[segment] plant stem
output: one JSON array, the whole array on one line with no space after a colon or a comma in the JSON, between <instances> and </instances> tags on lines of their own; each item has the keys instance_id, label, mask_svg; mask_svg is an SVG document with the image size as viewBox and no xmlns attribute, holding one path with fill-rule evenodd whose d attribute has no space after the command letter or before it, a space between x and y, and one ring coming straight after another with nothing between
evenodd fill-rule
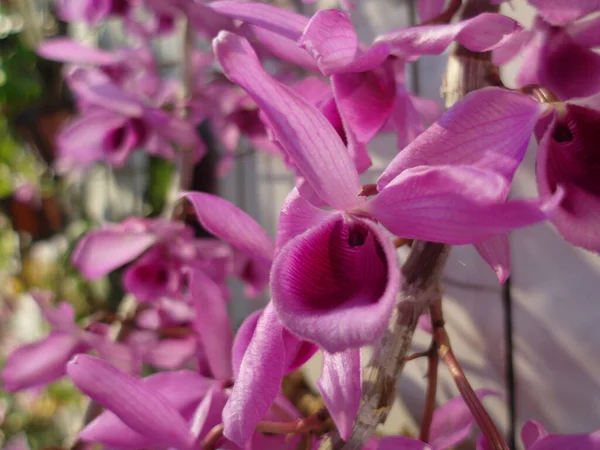
<instances>
[{"instance_id":1,"label":"plant stem","mask_svg":"<svg viewBox=\"0 0 600 450\"><path fill-rule=\"evenodd\" d=\"M439 355L448 368L454 381L480 429L485 436L492 450L508 450L508 447L499 431L491 418L483 406L477 395L470 384L456 358L452 350L449 338L444 326L444 322L441 304L441 297L439 297L430 308L433 327L433 335L437 345Z\"/></svg>"},{"instance_id":2,"label":"plant stem","mask_svg":"<svg viewBox=\"0 0 600 450\"><path fill-rule=\"evenodd\" d=\"M430 429L436 404L436 399L438 375L439 356L437 351L437 347L433 338L428 354L428 368L427 375L428 381L426 394L425 407L420 430L419 439L427 444L429 440Z\"/></svg>"}]
</instances>

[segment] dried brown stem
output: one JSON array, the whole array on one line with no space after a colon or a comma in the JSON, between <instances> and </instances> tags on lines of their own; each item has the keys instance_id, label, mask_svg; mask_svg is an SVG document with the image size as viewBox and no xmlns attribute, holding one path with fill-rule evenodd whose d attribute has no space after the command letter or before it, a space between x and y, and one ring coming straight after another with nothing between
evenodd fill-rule
<instances>
[{"instance_id":1,"label":"dried brown stem","mask_svg":"<svg viewBox=\"0 0 600 450\"><path fill-rule=\"evenodd\" d=\"M491 449L496 450L509 450L500 432L487 412L470 384L456 358L452 350L449 338L445 329L440 297L434 303L430 309L433 326L433 334L438 350L439 355L448 368L454 381L480 429L487 439Z\"/></svg>"},{"instance_id":2,"label":"dried brown stem","mask_svg":"<svg viewBox=\"0 0 600 450\"><path fill-rule=\"evenodd\" d=\"M427 375L428 379L424 412L420 430L419 439L427 444L429 440L430 429L436 404L436 399L438 375L438 371L439 357L434 339L433 338L428 354L428 370Z\"/></svg>"}]
</instances>

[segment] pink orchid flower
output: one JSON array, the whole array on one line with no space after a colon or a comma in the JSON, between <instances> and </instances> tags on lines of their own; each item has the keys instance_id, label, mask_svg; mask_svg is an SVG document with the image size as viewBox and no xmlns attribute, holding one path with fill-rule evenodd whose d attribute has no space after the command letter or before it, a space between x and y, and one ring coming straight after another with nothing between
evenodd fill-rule
<instances>
[{"instance_id":1,"label":"pink orchid flower","mask_svg":"<svg viewBox=\"0 0 600 450\"><path fill-rule=\"evenodd\" d=\"M494 51L493 62L497 65L502 65L519 55L523 57L523 62L516 81L519 86L540 84L551 91L561 100L590 96L600 91L600 55L595 51L600 45L600 18L596 16L575 22L566 23L562 26L551 25L538 15L531 30L522 30L514 35L507 45Z\"/></svg>"},{"instance_id":2,"label":"pink orchid flower","mask_svg":"<svg viewBox=\"0 0 600 450\"><path fill-rule=\"evenodd\" d=\"M131 353L127 347L118 343L111 342L103 335L82 330L76 325L73 307L65 302L60 303L56 309L51 304L52 294L44 291L32 291L32 296L39 306L46 321L53 326L53 330L44 338L32 343L24 345L18 348L9 355L0 376L4 389L11 392L43 386L60 378L66 374L66 364L75 355L92 349L130 372L138 369L132 364L133 360Z\"/></svg>"},{"instance_id":3,"label":"pink orchid flower","mask_svg":"<svg viewBox=\"0 0 600 450\"><path fill-rule=\"evenodd\" d=\"M465 166L419 166L403 170L389 183L380 182L379 194L369 200L360 196L361 188L356 169L339 136L324 116L302 98L270 77L262 68L251 46L244 38L225 32L214 41L215 53L227 76L251 95L268 119L278 140L319 198L334 210L320 210L298 195L289 197L282 210L289 216L286 244L282 246L273 264L271 284L274 305L284 326L302 338L314 342L327 351L336 352L373 343L382 335L394 305L399 283L399 274L394 245L378 224L399 236L455 244L477 243L506 231L543 220L548 216L542 210L551 206L537 200L504 202L509 188L506 179L495 171Z\"/></svg>"},{"instance_id":4,"label":"pink orchid flower","mask_svg":"<svg viewBox=\"0 0 600 450\"><path fill-rule=\"evenodd\" d=\"M494 170L510 181L523 158L531 137L534 132L539 144L536 168L539 195L559 195L563 197L550 219L564 239L574 245L600 253L600 239L594 218L599 212L598 186L596 168L600 155L597 150L597 137L600 121L600 95L561 103L543 105L523 94L498 88L486 88L473 93L445 113L442 118L415 140L392 161L379 180L379 187L383 188L404 170L426 164L456 164ZM509 267L509 251L506 236L496 236L492 242L482 241L475 246L490 265L506 275Z\"/></svg>"}]
</instances>

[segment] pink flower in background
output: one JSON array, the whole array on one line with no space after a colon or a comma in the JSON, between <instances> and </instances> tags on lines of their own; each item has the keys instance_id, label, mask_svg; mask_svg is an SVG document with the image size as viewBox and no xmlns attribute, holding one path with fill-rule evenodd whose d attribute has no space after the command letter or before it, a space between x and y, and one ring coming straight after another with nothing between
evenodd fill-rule
<instances>
[{"instance_id":1,"label":"pink flower in background","mask_svg":"<svg viewBox=\"0 0 600 450\"><path fill-rule=\"evenodd\" d=\"M596 450L600 449L600 431L584 434L552 434L547 431L544 426L533 420L529 420L523 427L521 431L521 440L524 446L525 450L562 450L571 449L576 450ZM489 450L492 448L482 434L477 441L477 450Z\"/></svg>"},{"instance_id":2,"label":"pink flower in background","mask_svg":"<svg viewBox=\"0 0 600 450\"><path fill-rule=\"evenodd\" d=\"M106 358L121 366L124 370L135 371L131 354L125 345L111 342L103 335L81 330L76 324L73 307L65 302L60 303L56 309L51 305L52 293L40 291L33 291L32 296L39 306L45 319L54 329L44 338L32 343L23 345L12 352L8 357L0 376L4 390L11 392L43 386L60 378L66 374L66 364L74 355L93 349Z\"/></svg>"},{"instance_id":3,"label":"pink flower in background","mask_svg":"<svg viewBox=\"0 0 600 450\"><path fill-rule=\"evenodd\" d=\"M524 59L516 80L518 86L541 84L562 100L593 95L600 91L600 55L594 50L600 47L600 20L597 16L570 23L566 22L561 27L552 25L538 15L531 30L522 30L512 36L507 45L494 51L493 62L497 65L503 65L519 55Z\"/></svg>"}]
</instances>

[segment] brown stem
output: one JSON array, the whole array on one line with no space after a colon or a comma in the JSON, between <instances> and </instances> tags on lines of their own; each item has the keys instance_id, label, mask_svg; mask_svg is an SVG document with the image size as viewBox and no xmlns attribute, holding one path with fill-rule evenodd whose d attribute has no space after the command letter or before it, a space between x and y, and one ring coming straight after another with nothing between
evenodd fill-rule
<instances>
[{"instance_id":1,"label":"brown stem","mask_svg":"<svg viewBox=\"0 0 600 450\"><path fill-rule=\"evenodd\" d=\"M470 384L458 362L452 350L449 338L445 329L440 297L434 303L430 309L433 326L433 335L438 348L439 355L448 368L454 381L480 429L485 436L492 450L508 450L508 447L498 429L484 407Z\"/></svg>"},{"instance_id":2,"label":"brown stem","mask_svg":"<svg viewBox=\"0 0 600 450\"><path fill-rule=\"evenodd\" d=\"M428 380L424 412L420 430L419 439L427 444L429 440L430 429L436 404L436 398L438 375L439 356L437 351L437 347L433 338L428 354L428 370L427 374Z\"/></svg>"}]
</instances>

